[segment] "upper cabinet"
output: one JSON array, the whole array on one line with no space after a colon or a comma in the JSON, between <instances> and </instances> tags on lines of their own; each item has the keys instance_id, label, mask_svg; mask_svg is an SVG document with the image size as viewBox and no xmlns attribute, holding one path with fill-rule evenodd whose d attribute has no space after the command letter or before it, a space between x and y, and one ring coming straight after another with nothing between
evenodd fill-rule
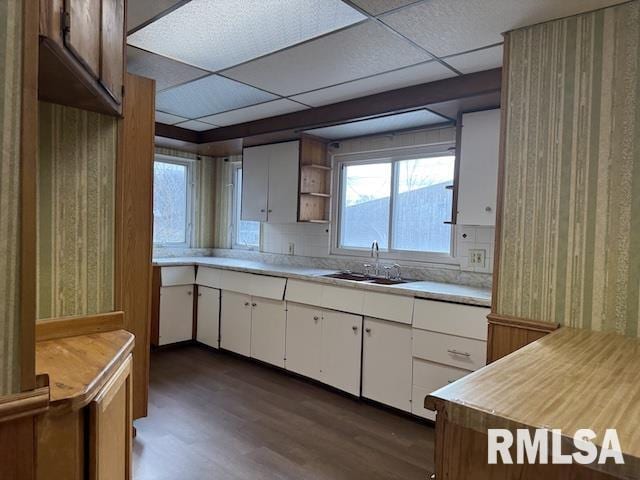
<instances>
[{"instance_id":1,"label":"upper cabinet","mask_svg":"<svg viewBox=\"0 0 640 480\"><path fill-rule=\"evenodd\" d=\"M298 200L299 163L300 141L293 141L267 145L245 148L243 152L243 161L241 214L242 220L249 220L273 223L293 223L297 222Z\"/></svg>"},{"instance_id":2,"label":"upper cabinet","mask_svg":"<svg viewBox=\"0 0 640 480\"><path fill-rule=\"evenodd\" d=\"M498 157L500 129L500 109L491 110L462 114L460 164L458 190L458 208L457 223L463 225L494 226L497 194Z\"/></svg>"},{"instance_id":3,"label":"upper cabinet","mask_svg":"<svg viewBox=\"0 0 640 480\"><path fill-rule=\"evenodd\" d=\"M121 115L124 77L125 42L124 13L124 0L40 0L40 53L38 90L40 99L51 102L112 115Z\"/></svg>"}]
</instances>

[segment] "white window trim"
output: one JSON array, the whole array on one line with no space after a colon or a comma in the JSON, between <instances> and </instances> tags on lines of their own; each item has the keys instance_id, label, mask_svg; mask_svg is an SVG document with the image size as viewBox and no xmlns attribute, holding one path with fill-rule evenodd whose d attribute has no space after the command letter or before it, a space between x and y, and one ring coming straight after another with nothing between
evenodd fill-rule
<instances>
[{"instance_id":1,"label":"white window trim","mask_svg":"<svg viewBox=\"0 0 640 480\"><path fill-rule=\"evenodd\" d=\"M339 246L341 218L344 197L343 174L343 166L348 165L393 162L424 157L435 156L452 151L455 147L455 143L447 142L426 146L401 147L387 150L332 155L333 173L333 183L336 187L336 201L332 202L331 255L370 258L371 254L371 248L343 248ZM455 232L452 224L451 233L450 252L432 252L397 250L379 250L379 258L385 260L399 260L405 262L457 265L461 262L454 257L455 243ZM395 182L395 166L392 165L392 183ZM393 212L393 198L391 198L390 212ZM392 231L392 222L390 217L389 228Z\"/></svg>"},{"instance_id":2,"label":"white window trim","mask_svg":"<svg viewBox=\"0 0 640 480\"><path fill-rule=\"evenodd\" d=\"M242 162L233 163L232 170L232 174L231 183L232 187L231 206L231 248L236 249L250 251L260 251L263 237L263 226L261 222L260 225L259 244L256 246L237 243L237 226L236 224L240 216L238 197L236 185L237 179L237 174L238 170L242 169Z\"/></svg>"},{"instance_id":3,"label":"white window trim","mask_svg":"<svg viewBox=\"0 0 640 480\"><path fill-rule=\"evenodd\" d=\"M187 188L186 209L185 242L153 242L153 246L159 248L191 248L193 243L194 207L197 203L195 183L195 170L194 166L196 160L171 156L162 154L155 154L154 161L185 166L187 169Z\"/></svg>"}]
</instances>

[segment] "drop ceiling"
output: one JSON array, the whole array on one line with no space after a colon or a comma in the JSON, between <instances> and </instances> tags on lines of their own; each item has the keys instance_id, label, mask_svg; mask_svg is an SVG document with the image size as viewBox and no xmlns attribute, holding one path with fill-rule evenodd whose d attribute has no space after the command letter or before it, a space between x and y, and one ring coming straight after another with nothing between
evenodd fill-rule
<instances>
[{"instance_id":1,"label":"drop ceiling","mask_svg":"<svg viewBox=\"0 0 640 480\"><path fill-rule=\"evenodd\" d=\"M418 84L499 67L502 62L502 31L616 4L620 0L248 0L128 0L128 70L133 73L156 79L157 121L196 131L202 131L270 117Z\"/></svg>"}]
</instances>

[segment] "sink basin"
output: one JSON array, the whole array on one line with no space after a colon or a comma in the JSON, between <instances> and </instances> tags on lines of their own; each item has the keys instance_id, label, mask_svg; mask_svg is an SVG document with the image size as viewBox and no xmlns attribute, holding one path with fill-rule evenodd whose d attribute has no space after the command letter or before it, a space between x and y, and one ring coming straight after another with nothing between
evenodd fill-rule
<instances>
[{"instance_id":1,"label":"sink basin","mask_svg":"<svg viewBox=\"0 0 640 480\"><path fill-rule=\"evenodd\" d=\"M340 279L346 280L357 281L366 281L371 280L371 277L366 276L362 274L349 273L345 272L341 272L333 274L323 275L324 277Z\"/></svg>"},{"instance_id":2,"label":"sink basin","mask_svg":"<svg viewBox=\"0 0 640 480\"><path fill-rule=\"evenodd\" d=\"M369 283L375 284L386 285L394 285L408 283L410 282L406 280L394 280L382 278L377 278L379 279L374 279L369 281Z\"/></svg>"}]
</instances>

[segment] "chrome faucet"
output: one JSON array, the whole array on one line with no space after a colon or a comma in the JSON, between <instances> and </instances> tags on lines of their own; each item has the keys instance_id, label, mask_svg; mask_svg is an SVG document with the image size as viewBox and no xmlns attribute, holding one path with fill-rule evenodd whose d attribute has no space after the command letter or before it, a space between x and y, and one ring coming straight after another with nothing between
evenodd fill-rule
<instances>
[{"instance_id":1,"label":"chrome faucet","mask_svg":"<svg viewBox=\"0 0 640 480\"><path fill-rule=\"evenodd\" d=\"M379 274L379 246L377 240L372 243L371 250L371 258L375 258L375 262L374 273L377 277Z\"/></svg>"}]
</instances>

